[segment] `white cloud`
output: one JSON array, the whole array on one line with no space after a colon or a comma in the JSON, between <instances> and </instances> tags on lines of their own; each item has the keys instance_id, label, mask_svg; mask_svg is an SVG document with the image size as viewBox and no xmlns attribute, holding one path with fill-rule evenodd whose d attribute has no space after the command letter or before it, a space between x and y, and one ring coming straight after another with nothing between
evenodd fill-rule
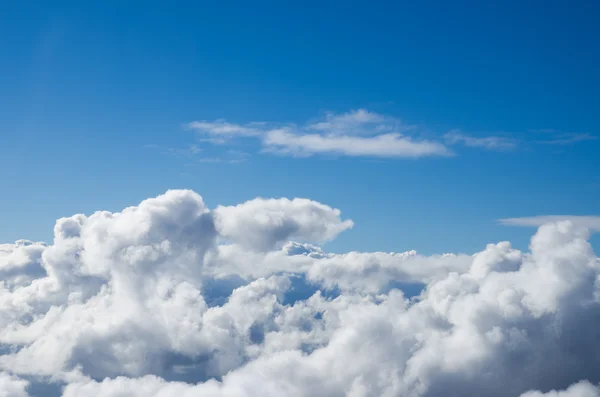
<instances>
[{"instance_id":1,"label":"white cloud","mask_svg":"<svg viewBox=\"0 0 600 397\"><path fill-rule=\"evenodd\" d=\"M29 397L29 394L27 392L27 387L29 386L29 382L9 374L5 372L0 372L0 397Z\"/></svg>"},{"instance_id":2,"label":"white cloud","mask_svg":"<svg viewBox=\"0 0 600 397\"><path fill-rule=\"evenodd\" d=\"M292 123L252 122L244 124L235 124L224 119L195 121L185 124L186 128L196 131L199 135L199 141L217 144L226 144L236 138L251 138L257 140L262 146L262 153L271 153L301 157L323 154L358 157L401 158L417 158L437 156L450 156L454 154L448 146L457 145L495 151L511 151L527 141L500 135L476 136L454 129L436 139L426 139L418 136L427 131L423 126L405 124L400 119L360 108L343 113L326 112L323 117L300 124ZM528 131L549 134L550 138L543 140L532 140L531 143L558 145L567 145L579 142L597 140L595 135L576 133L562 133L556 130L549 129Z\"/></svg>"},{"instance_id":3,"label":"white cloud","mask_svg":"<svg viewBox=\"0 0 600 397\"><path fill-rule=\"evenodd\" d=\"M326 113L324 120L307 124L305 128L307 130L321 131L328 134L341 135L374 135L372 134L394 131L398 132L410 129L410 127L404 126L399 120L363 109L358 109L342 114L338 114L330 112Z\"/></svg>"},{"instance_id":4,"label":"white cloud","mask_svg":"<svg viewBox=\"0 0 600 397\"><path fill-rule=\"evenodd\" d=\"M225 138L235 136L257 136L261 134L261 130L255 127L251 124L244 126L228 122L222 119L220 119L213 121L196 121L186 124L186 128L192 129L200 133L211 135L218 138Z\"/></svg>"},{"instance_id":5,"label":"white cloud","mask_svg":"<svg viewBox=\"0 0 600 397\"><path fill-rule=\"evenodd\" d=\"M362 156L400 158L415 158L431 156L448 156L452 154L445 146L437 142L425 141L416 141L398 134L383 134L372 137L365 137L330 135L308 134L301 135L292 133L284 129L270 131L265 135L264 144L267 148L280 153L298 155L308 155L330 153L351 156Z\"/></svg>"},{"instance_id":6,"label":"white cloud","mask_svg":"<svg viewBox=\"0 0 600 397\"><path fill-rule=\"evenodd\" d=\"M544 393L537 391L530 391L521 395L520 397L596 397L600 396L600 389L597 387L586 381L582 381L572 385L567 389L558 391L554 390Z\"/></svg>"},{"instance_id":7,"label":"white cloud","mask_svg":"<svg viewBox=\"0 0 600 397\"><path fill-rule=\"evenodd\" d=\"M380 292L394 282L427 284L438 278L442 278L452 272L463 272L468 270L473 259L467 255L459 255L449 254L445 255L423 256L414 251L400 253L392 253L374 252L370 253L352 252L345 254L332 255L313 261L307 272L308 279L317 282L328 288L336 287L346 291L376 293Z\"/></svg>"},{"instance_id":8,"label":"white cloud","mask_svg":"<svg viewBox=\"0 0 600 397\"><path fill-rule=\"evenodd\" d=\"M425 256L412 251L401 253L329 253L312 244L332 238L352 225L338 210L307 199L256 199L231 207L208 208L198 193L174 190L116 213L104 211L58 219L53 243L47 246L23 241L1 247L0 268L18 269L30 278L10 286L0 281L0 393L10 396L40 395L26 383L62 381L65 396L133 397L200 396L388 396L431 397L472 395L496 397L515 396L548 396L581 397L596 396L600 373L599 321L600 315L600 262L589 245L587 229L569 220L543 225L531 239L530 252L519 252L507 242L490 244L474 255L452 254ZM409 300L397 286L403 283L421 283L425 290L417 297ZM291 238L301 238L303 243L286 242Z\"/></svg>"},{"instance_id":9,"label":"white cloud","mask_svg":"<svg viewBox=\"0 0 600 397\"><path fill-rule=\"evenodd\" d=\"M39 277L44 274L44 270L41 264L41 258L42 254L46 248L46 244L25 240L20 240L13 244L0 244L0 276L6 286L9 288L30 283L35 277Z\"/></svg>"},{"instance_id":10,"label":"white cloud","mask_svg":"<svg viewBox=\"0 0 600 397\"><path fill-rule=\"evenodd\" d=\"M325 242L334 238L343 231L352 227L354 223L350 220L341 221L340 217L341 211L311 200L296 198L292 200L286 199L266 199L258 198L238 205L229 207L219 206L214 211L216 229L220 235L250 249L259 249L266 250L271 249L278 243L284 243L291 239L316 242Z\"/></svg>"},{"instance_id":11,"label":"white cloud","mask_svg":"<svg viewBox=\"0 0 600 397\"><path fill-rule=\"evenodd\" d=\"M586 216L564 215L543 215L539 216L510 218L500 219L499 222L505 225L511 226L515 226L538 227L547 223L557 222L566 220L594 231L600 231L600 216Z\"/></svg>"},{"instance_id":12,"label":"white cloud","mask_svg":"<svg viewBox=\"0 0 600 397\"><path fill-rule=\"evenodd\" d=\"M44 250L46 249L46 244L38 242L34 242L27 240L19 240L12 244L0 244L0 271L10 271L16 269L20 269L32 263L38 263Z\"/></svg>"},{"instance_id":13,"label":"white cloud","mask_svg":"<svg viewBox=\"0 0 600 397\"><path fill-rule=\"evenodd\" d=\"M517 145L517 140L505 137L493 136L477 137L466 135L457 130L454 130L444 135L447 143L451 145L461 143L468 147L481 148L492 150L501 150L499 151L514 149Z\"/></svg>"},{"instance_id":14,"label":"white cloud","mask_svg":"<svg viewBox=\"0 0 600 397\"><path fill-rule=\"evenodd\" d=\"M303 156L319 154L334 154L338 155L395 158L416 158L432 156L449 156L453 153L440 142L419 139L403 135L415 127L404 125L400 120L361 109L342 114L326 113L324 119L310 122L302 126L288 123L283 125L274 123L256 122L243 125L231 123L221 119L213 122L205 121L194 121L186 125L206 137L201 139L218 139L238 137L254 137L260 141L265 152Z\"/></svg>"},{"instance_id":15,"label":"white cloud","mask_svg":"<svg viewBox=\"0 0 600 397\"><path fill-rule=\"evenodd\" d=\"M587 133L564 133L554 130L550 130L546 131L542 130L536 132L548 133L552 134L552 137L548 139L535 141L541 144L558 145L562 146L569 145L581 142L592 141L598 140L598 137Z\"/></svg>"}]
</instances>

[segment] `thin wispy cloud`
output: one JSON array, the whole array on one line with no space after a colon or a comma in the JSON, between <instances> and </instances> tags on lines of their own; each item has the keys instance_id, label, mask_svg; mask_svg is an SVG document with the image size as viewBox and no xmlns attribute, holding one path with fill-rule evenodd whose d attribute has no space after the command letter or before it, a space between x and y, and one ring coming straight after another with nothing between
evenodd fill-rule
<instances>
[{"instance_id":1,"label":"thin wispy cloud","mask_svg":"<svg viewBox=\"0 0 600 397\"><path fill-rule=\"evenodd\" d=\"M227 143L228 143L229 139L227 139L219 137L209 137L207 138L199 138L197 139L199 143L200 142L207 143L215 145L223 145Z\"/></svg>"},{"instance_id":2,"label":"thin wispy cloud","mask_svg":"<svg viewBox=\"0 0 600 397\"><path fill-rule=\"evenodd\" d=\"M569 221L576 225L596 231L600 231L600 216L587 216L565 215L542 215L538 216L509 218L501 219L499 221L502 225L510 226L537 227L549 223L564 221Z\"/></svg>"},{"instance_id":3,"label":"thin wispy cloud","mask_svg":"<svg viewBox=\"0 0 600 397\"><path fill-rule=\"evenodd\" d=\"M515 149L517 146L518 141L515 139L498 136L472 136L464 134L459 130L453 130L444 135L445 140L449 145L462 144L468 147L479 148L490 150L503 151Z\"/></svg>"},{"instance_id":4,"label":"thin wispy cloud","mask_svg":"<svg viewBox=\"0 0 600 397\"><path fill-rule=\"evenodd\" d=\"M155 144L147 144L142 147L149 150L156 150L161 154L171 156L180 159L186 160L185 166L188 166L211 163L232 164L239 164L247 161L250 155L244 151L231 149L223 151L219 153L213 153L209 154L204 152L202 148L195 144L191 144L185 147L180 148L174 147L167 147Z\"/></svg>"},{"instance_id":5,"label":"thin wispy cloud","mask_svg":"<svg viewBox=\"0 0 600 397\"><path fill-rule=\"evenodd\" d=\"M201 158L197 159L198 164L199 163L211 163L232 164L237 164L246 161L246 158L236 158L230 159L232 158L211 157L207 157L205 158Z\"/></svg>"},{"instance_id":6,"label":"thin wispy cloud","mask_svg":"<svg viewBox=\"0 0 600 397\"><path fill-rule=\"evenodd\" d=\"M569 145L587 141L593 141L598 140L598 137L585 133L568 133L564 134L559 134L555 135L552 139L544 140L540 140L536 142L542 144L557 145Z\"/></svg>"},{"instance_id":7,"label":"thin wispy cloud","mask_svg":"<svg viewBox=\"0 0 600 397\"><path fill-rule=\"evenodd\" d=\"M267 153L300 157L307 157L317 155L328 155L375 158L407 158L444 157L455 155L451 147L461 147L502 152L508 152L531 144L567 145L579 142L597 140L597 137L589 134L566 133L553 129L527 130L527 135L498 133L494 134L472 134L455 129L433 138L425 126L404 123L401 119L360 108L343 113L326 112L321 118L308 121L302 124L293 123L255 122L239 124L222 119L193 121L184 125L186 129L196 131L198 141L218 145L228 144L244 139L256 140L261 146L260 153ZM545 139L537 140L531 135L544 134Z\"/></svg>"},{"instance_id":8,"label":"thin wispy cloud","mask_svg":"<svg viewBox=\"0 0 600 397\"><path fill-rule=\"evenodd\" d=\"M318 121L307 124L306 130L311 131L317 131L332 135L371 135L389 132L395 132L397 133L409 131L412 127L404 124L399 120L395 118L383 115L363 109L359 109L341 114L336 114L331 112L327 112L323 121Z\"/></svg>"},{"instance_id":9,"label":"thin wispy cloud","mask_svg":"<svg viewBox=\"0 0 600 397\"><path fill-rule=\"evenodd\" d=\"M192 166L200 164L238 164L246 162L249 159L250 155L244 151L231 149L223 152L219 154L214 156L210 156L196 157L190 162L185 165L187 166Z\"/></svg>"},{"instance_id":10,"label":"thin wispy cloud","mask_svg":"<svg viewBox=\"0 0 600 397\"><path fill-rule=\"evenodd\" d=\"M196 155L202 151L197 145L193 144L185 148L167 148L168 152L174 155L179 156L185 156L187 157Z\"/></svg>"},{"instance_id":11,"label":"thin wispy cloud","mask_svg":"<svg viewBox=\"0 0 600 397\"><path fill-rule=\"evenodd\" d=\"M305 134L301 135L292 133L285 129L268 131L263 141L266 150L284 154L306 156L329 153L350 156L363 156L401 158L415 158L431 156L449 156L453 153L441 143L426 141L414 141L399 134L383 134L372 137L365 137L333 135Z\"/></svg>"},{"instance_id":12,"label":"thin wispy cloud","mask_svg":"<svg viewBox=\"0 0 600 397\"><path fill-rule=\"evenodd\" d=\"M548 128L544 129L535 129L529 130L530 133L539 134L544 136L544 138L534 140L535 143L540 144L563 146L570 145L587 141L594 141L599 139L598 136L589 133L571 132L566 132L555 129Z\"/></svg>"},{"instance_id":13,"label":"thin wispy cloud","mask_svg":"<svg viewBox=\"0 0 600 397\"><path fill-rule=\"evenodd\" d=\"M167 147L159 145L153 144L147 144L143 146L145 149L158 150L163 154L170 155L177 157L192 157L198 155L202 150L198 145L192 144L182 148L171 147Z\"/></svg>"},{"instance_id":14,"label":"thin wispy cloud","mask_svg":"<svg viewBox=\"0 0 600 397\"><path fill-rule=\"evenodd\" d=\"M251 137L259 140L262 146L262 152L296 156L310 156L320 154L329 154L358 157L401 158L415 158L452 155L452 151L442 143L405 135L406 132L415 128L403 124L399 119L372 112L365 109L358 109L343 114L326 113L323 119L312 121L300 126L290 123L279 123L255 122L243 125L231 123L222 119L214 121L196 121L186 124L186 127L199 133L202 139L245 137Z\"/></svg>"},{"instance_id":15,"label":"thin wispy cloud","mask_svg":"<svg viewBox=\"0 0 600 397\"><path fill-rule=\"evenodd\" d=\"M230 123L222 119L219 119L212 122L208 121L194 121L185 125L187 128L192 129L198 132L214 136L221 137L248 136L259 136L262 132L259 128L255 128L250 124L246 126Z\"/></svg>"}]
</instances>

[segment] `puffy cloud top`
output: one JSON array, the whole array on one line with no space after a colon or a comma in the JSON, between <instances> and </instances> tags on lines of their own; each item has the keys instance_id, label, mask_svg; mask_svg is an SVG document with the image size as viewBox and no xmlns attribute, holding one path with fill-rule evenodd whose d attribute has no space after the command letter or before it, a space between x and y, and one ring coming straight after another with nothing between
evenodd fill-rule
<instances>
[{"instance_id":1,"label":"puffy cloud top","mask_svg":"<svg viewBox=\"0 0 600 397\"><path fill-rule=\"evenodd\" d=\"M268 250L273 248L276 244L295 239L311 242L324 242L334 238L343 231L352 227L354 223L350 220L341 220L339 210L308 199L268 199L258 198L235 206L226 207L220 206L214 210L215 220L217 231L223 236L250 249Z\"/></svg>"},{"instance_id":2,"label":"puffy cloud top","mask_svg":"<svg viewBox=\"0 0 600 397\"><path fill-rule=\"evenodd\" d=\"M313 244L330 240L354 225L336 209L307 199L255 199L236 206L209 209L195 191L175 190L116 213L100 212L57 220L53 245L23 241L0 245L0 396L96 396L103 397L230 396L389 396L430 397L474 395L496 397L599 397L600 367L600 263L588 241L588 231L570 220L543 225L532 238L529 253L516 250L507 242L492 243L473 255L452 254L425 256L413 251L401 253L366 252L330 253Z\"/></svg>"}]
</instances>

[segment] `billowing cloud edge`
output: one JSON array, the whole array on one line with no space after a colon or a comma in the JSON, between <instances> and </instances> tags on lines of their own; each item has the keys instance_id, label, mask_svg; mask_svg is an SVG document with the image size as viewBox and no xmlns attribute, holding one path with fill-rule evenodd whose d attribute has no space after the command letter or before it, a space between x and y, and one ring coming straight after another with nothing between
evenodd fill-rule
<instances>
[{"instance_id":1,"label":"billowing cloud edge","mask_svg":"<svg viewBox=\"0 0 600 397\"><path fill-rule=\"evenodd\" d=\"M328 253L314 243L326 241L354 225L336 209L307 199L255 199L237 206L208 208L196 192L177 189L115 213L100 211L88 216L80 214L57 220L52 245L23 240L0 246L0 390L10 396L47 395L53 390L64 396L272 396L427 396L466 395L507 396L597 396L600 368L597 322L600 317L600 263L588 241L588 229L567 219L542 225L532 238L529 253L514 249L509 242L492 243L474 255L451 254L424 256L414 251L399 253Z\"/></svg>"}]
</instances>

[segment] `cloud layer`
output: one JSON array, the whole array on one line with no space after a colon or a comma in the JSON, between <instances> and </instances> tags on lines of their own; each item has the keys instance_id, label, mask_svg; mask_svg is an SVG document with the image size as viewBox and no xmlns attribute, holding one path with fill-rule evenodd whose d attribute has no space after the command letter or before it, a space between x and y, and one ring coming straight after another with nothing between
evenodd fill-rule
<instances>
[{"instance_id":1,"label":"cloud layer","mask_svg":"<svg viewBox=\"0 0 600 397\"><path fill-rule=\"evenodd\" d=\"M474 255L452 254L425 256L413 251L401 253L367 252L330 253L313 244L328 241L354 225L336 209L307 199L256 199L234 206L206 207L201 196L189 190L170 191L117 213L103 211L59 219L54 230L54 241L49 245L22 240L0 246L0 396L185 396L392 396L427 397L476 395L496 397L584 397L600 395L596 385L600 382L600 263L587 240L590 234L581 224L567 220L542 225L531 240L529 253L515 250L508 241L490 244Z\"/></svg>"}]
</instances>

